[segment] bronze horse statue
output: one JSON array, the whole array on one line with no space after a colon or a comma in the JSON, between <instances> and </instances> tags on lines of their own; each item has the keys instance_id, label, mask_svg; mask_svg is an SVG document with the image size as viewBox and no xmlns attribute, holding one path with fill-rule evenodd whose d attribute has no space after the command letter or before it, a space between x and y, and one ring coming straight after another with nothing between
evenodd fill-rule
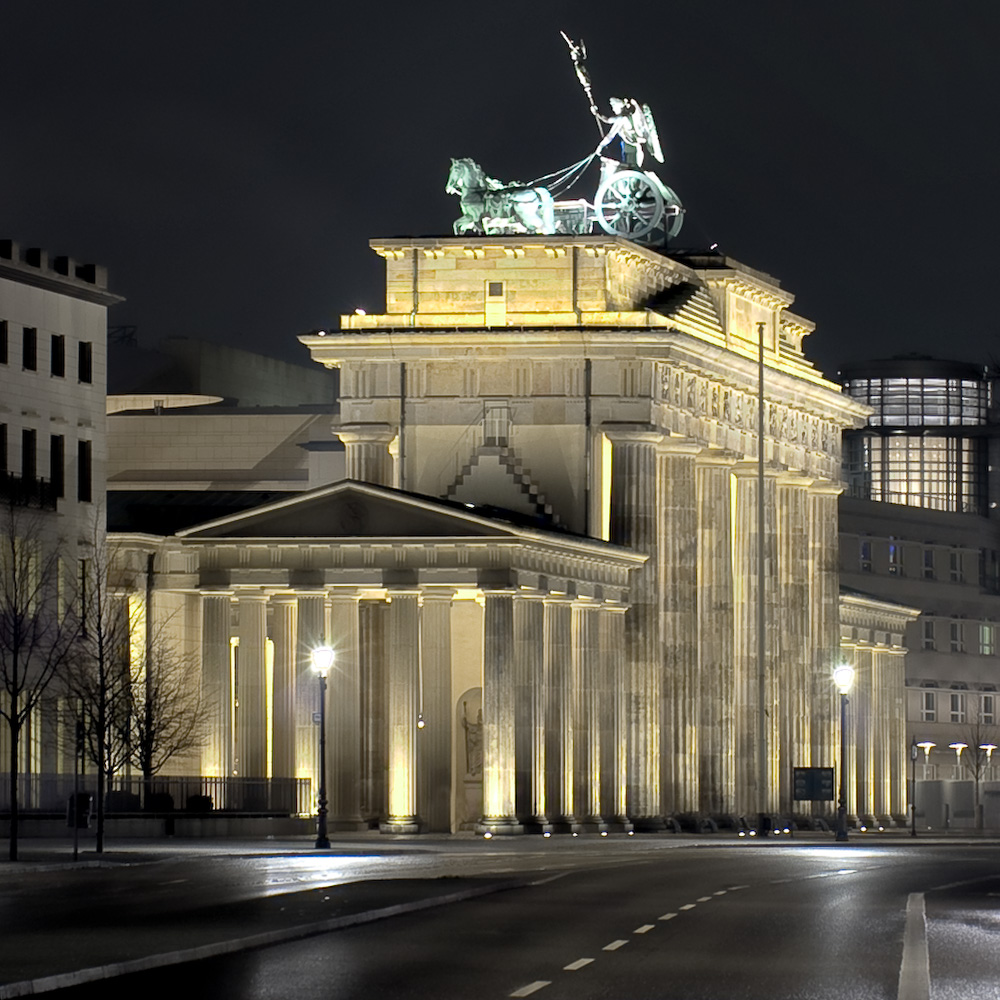
<instances>
[{"instance_id":1,"label":"bronze horse statue","mask_svg":"<svg viewBox=\"0 0 1000 1000\"><path fill-rule=\"evenodd\" d=\"M445 192L459 197L462 216L452 224L455 236L470 232L487 234L554 233L554 217L553 198L547 188L526 186L516 183L506 184L487 176L479 164L469 158L452 159Z\"/></svg>"}]
</instances>

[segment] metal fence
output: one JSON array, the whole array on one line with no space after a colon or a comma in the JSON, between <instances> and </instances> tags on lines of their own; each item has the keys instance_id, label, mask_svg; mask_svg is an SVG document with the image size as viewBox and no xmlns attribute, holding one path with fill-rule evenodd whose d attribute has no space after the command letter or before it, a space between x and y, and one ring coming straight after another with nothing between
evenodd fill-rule
<instances>
[{"instance_id":1,"label":"metal fence","mask_svg":"<svg viewBox=\"0 0 1000 1000\"><path fill-rule=\"evenodd\" d=\"M106 793L106 811L110 814L135 813L145 811L203 813L215 812L293 815L307 815L315 812L316 804L313 798L310 779L180 776L155 776L147 785L140 776L116 777ZM74 776L65 774L19 775L18 782L19 809L23 813L64 812L74 789ZM10 775L2 775L0 779L0 812L10 812ZM80 791L96 794L96 776L89 774L80 777Z\"/></svg>"}]
</instances>

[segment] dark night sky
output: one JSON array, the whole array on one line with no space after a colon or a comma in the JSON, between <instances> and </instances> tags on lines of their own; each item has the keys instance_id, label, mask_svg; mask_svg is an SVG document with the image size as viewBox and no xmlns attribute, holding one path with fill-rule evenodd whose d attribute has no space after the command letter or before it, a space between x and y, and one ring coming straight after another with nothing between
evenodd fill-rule
<instances>
[{"instance_id":1,"label":"dark night sky","mask_svg":"<svg viewBox=\"0 0 1000 1000\"><path fill-rule=\"evenodd\" d=\"M113 289L129 299L112 312L112 324L136 324L145 347L169 334L196 336L305 361L295 336L358 307L382 311L382 263L366 246L372 236L449 234L458 203L443 192L450 156L473 156L495 177L528 179L570 164L591 150L597 134L558 30L586 39L595 93L604 106L611 94L634 96L654 110L668 161L659 172L689 210L677 246L710 245L775 276L797 297L794 310L818 323L806 351L829 374L843 361L914 351L981 362L999 359L991 288L1000 273L998 135L1000 4L986 0L949 5L913 0L647 2L534 0L497 3L190 2L7 0L0 31L0 235L109 266Z\"/></svg>"}]
</instances>

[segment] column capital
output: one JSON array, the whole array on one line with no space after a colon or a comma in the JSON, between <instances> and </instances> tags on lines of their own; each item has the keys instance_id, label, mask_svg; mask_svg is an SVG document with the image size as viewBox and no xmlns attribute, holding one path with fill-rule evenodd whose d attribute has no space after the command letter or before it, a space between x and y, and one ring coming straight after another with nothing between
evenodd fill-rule
<instances>
[{"instance_id":1,"label":"column capital","mask_svg":"<svg viewBox=\"0 0 1000 1000\"><path fill-rule=\"evenodd\" d=\"M735 453L727 450L719 449L709 449L703 448L696 457L696 465L700 466L711 467L717 466L722 467L731 467L741 460Z\"/></svg>"},{"instance_id":2,"label":"column capital","mask_svg":"<svg viewBox=\"0 0 1000 1000\"><path fill-rule=\"evenodd\" d=\"M737 476L743 478L756 478L759 474L759 467L756 460L746 459L741 461L734 463L731 469L732 473ZM772 480L783 474L785 470L780 469L765 463L764 472L765 477Z\"/></svg>"},{"instance_id":3,"label":"column capital","mask_svg":"<svg viewBox=\"0 0 1000 1000\"><path fill-rule=\"evenodd\" d=\"M665 435L651 424L608 421L600 423L600 430L611 440L612 444L641 443L658 444L663 441Z\"/></svg>"},{"instance_id":4,"label":"column capital","mask_svg":"<svg viewBox=\"0 0 1000 1000\"><path fill-rule=\"evenodd\" d=\"M687 437L666 435L657 445L657 453L663 455L685 455L698 456L703 450L703 446Z\"/></svg>"},{"instance_id":5,"label":"column capital","mask_svg":"<svg viewBox=\"0 0 1000 1000\"><path fill-rule=\"evenodd\" d=\"M344 444L365 443L389 444L396 435L396 429L391 425L379 422L363 423L335 423L333 427L334 432Z\"/></svg>"}]
</instances>

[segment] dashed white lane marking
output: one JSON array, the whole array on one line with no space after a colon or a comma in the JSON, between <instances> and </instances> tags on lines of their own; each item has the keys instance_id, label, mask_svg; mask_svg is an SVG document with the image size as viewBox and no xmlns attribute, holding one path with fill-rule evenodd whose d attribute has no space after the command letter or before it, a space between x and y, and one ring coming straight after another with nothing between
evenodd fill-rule
<instances>
[{"instance_id":1,"label":"dashed white lane marking","mask_svg":"<svg viewBox=\"0 0 1000 1000\"><path fill-rule=\"evenodd\" d=\"M551 981L535 981L509 994L510 997L526 997L551 984Z\"/></svg>"},{"instance_id":2,"label":"dashed white lane marking","mask_svg":"<svg viewBox=\"0 0 1000 1000\"><path fill-rule=\"evenodd\" d=\"M654 928L655 925L649 924L645 924L633 930L633 934L643 934L647 933Z\"/></svg>"},{"instance_id":3,"label":"dashed white lane marking","mask_svg":"<svg viewBox=\"0 0 1000 1000\"><path fill-rule=\"evenodd\" d=\"M777 879L771 880L771 884L785 884L794 880L787 878Z\"/></svg>"},{"instance_id":4,"label":"dashed white lane marking","mask_svg":"<svg viewBox=\"0 0 1000 1000\"><path fill-rule=\"evenodd\" d=\"M749 888L749 885L737 885L728 887L730 891L736 891L745 889Z\"/></svg>"},{"instance_id":5,"label":"dashed white lane marking","mask_svg":"<svg viewBox=\"0 0 1000 1000\"><path fill-rule=\"evenodd\" d=\"M667 921L673 919L677 916L677 912L669 912L660 916L657 920L663 921Z\"/></svg>"},{"instance_id":6,"label":"dashed white lane marking","mask_svg":"<svg viewBox=\"0 0 1000 1000\"><path fill-rule=\"evenodd\" d=\"M603 947L603 951L615 951L627 944L627 940L618 939Z\"/></svg>"},{"instance_id":7,"label":"dashed white lane marking","mask_svg":"<svg viewBox=\"0 0 1000 1000\"><path fill-rule=\"evenodd\" d=\"M698 902L706 902L711 901L712 897L710 896L704 896L702 897L698 897Z\"/></svg>"},{"instance_id":8,"label":"dashed white lane marking","mask_svg":"<svg viewBox=\"0 0 1000 1000\"><path fill-rule=\"evenodd\" d=\"M929 959L927 940L924 893L912 893L908 897L907 901L903 948L898 984L897 1000L929 1000L930 994Z\"/></svg>"},{"instance_id":9,"label":"dashed white lane marking","mask_svg":"<svg viewBox=\"0 0 1000 1000\"><path fill-rule=\"evenodd\" d=\"M721 890L714 892L713 895L718 897L726 894L727 890Z\"/></svg>"},{"instance_id":10,"label":"dashed white lane marking","mask_svg":"<svg viewBox=\"0 0 1000 1000\"><path fill-rule=\"evenodd\" d=\"M185 883L190 880L186 878L176 879L157 883L162 886L178 884Z\"/></svg>"},{"instance_id":11,"label":"dashed white lane marking","mask_svg":"<svg viewBox=\"0 0 1000 1000\"><path fill-rule=\"evenodd\" d=\"M593 958L585 957L577 960L563 967L564 971L576 971L594 962Z\"/></svg>"},{"instance_id":12,"label":"dashed white lane marking","mask_svg":"<svg viewBox=\"0 0 1000 1000\"><path fill-rule=\"evenodd\" d=\"M693 903L685 904L680 907L680 910L687 911L695 908L697 904Z\"/></svg>"}]
</instances>

